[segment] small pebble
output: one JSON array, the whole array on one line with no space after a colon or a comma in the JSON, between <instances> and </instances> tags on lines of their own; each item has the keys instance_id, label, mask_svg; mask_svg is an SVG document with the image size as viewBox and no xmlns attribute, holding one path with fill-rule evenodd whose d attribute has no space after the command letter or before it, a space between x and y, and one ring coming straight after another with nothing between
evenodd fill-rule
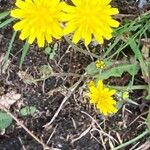
<instances>
[{"instance_id":1,"label":"small pebble","mask_svg":"<svg viewBox=\"0 0 150 150\"><path fill-rule=\"evenodd\" d=\"M144 9L142 8L147 4L147 0L139 0L138 6L140 9Z\"/></svg>"}]
</instances>

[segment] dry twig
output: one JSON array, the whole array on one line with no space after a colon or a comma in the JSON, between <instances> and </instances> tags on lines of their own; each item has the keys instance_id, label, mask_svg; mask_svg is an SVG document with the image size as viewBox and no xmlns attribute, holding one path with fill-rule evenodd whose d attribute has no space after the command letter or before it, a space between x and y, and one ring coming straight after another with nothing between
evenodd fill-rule
<instances>
[{"instance_id":1,"label":"dry twig","mask_svg":"<svg viewBox=\"0 0 150 150\"><path fill-rule=\"evenodd\" d=\"M68 93L64 98L62 102L54 115L50 121L50 122L43 126L43 127L47 128L51 125L58 115L63 107L65 103L70 97L78 86L81 82L83 79L84 75L82 75L80 79L77 81L79 82L77 82L72 86L68 92Z\"/></svg>"},{"instance_id":2,"label":"dry twig","mask_svg":"<svg viewBox=\"0 0 150 150\"><path fill-rule=\"evenodd\" d=\"M3 110L15 120L25 131L39 143L42 145L45 150L47 149L48 150L52 150L52 148L51 148L44 143L33 134L28 128L15 117L11 112L2 105L0 103L0 108Z\"/></svg>"}]
</instances>

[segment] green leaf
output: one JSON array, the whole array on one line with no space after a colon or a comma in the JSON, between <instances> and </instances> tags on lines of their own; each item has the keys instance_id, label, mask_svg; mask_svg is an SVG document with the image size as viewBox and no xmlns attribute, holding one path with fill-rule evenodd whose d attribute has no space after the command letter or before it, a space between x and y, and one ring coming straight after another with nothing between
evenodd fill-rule
<instances>
[{"instance_id":1,"label":"green leaf","mask_svg":"<svg viewBox=\"0 0 150 150\"><path fill-rule=\"evenodd\" d=\"M150 133L150 110L149 108L149 112L147 116L147 126Z\"/></svg>"},{"instance_id":2,"label":"green leaf","mask_svg":"<svg viewBox=\"0 0 150 150\"><path fill-rule=\"evenodd\" d=\"M121 100L117 101L116 107L118 111L119 110L122 108L122 107L124 103L122 100Z\"/></svg>"},{"instance_id":3,"label":"green leaf","mask_svg":"<svg viewBox=\"0 0 150 150\"><path fill-rule=\"evenodd\" d=\"M46 47L44 51L46 54L50 54L52 50L51 47L47 46L49 47Z\"/></svg>"},{"instance_id":4,"label":"green leaf","mask_svg":"<svg viewBox=\"0 0 150 150\"><path fill-rule=\"evenodd\" d=\"M124 65L120 65L116 67L114 67L106 71L104 71L98 75L96 77L100 80L108 79L110 77L121 77L121 75L125 72L127 72L133 76L134 75L136 75L139 69L140 68L136 65L138 64L122 64Z\"/></svg>"},{"instance_id":5,"label":"green leaf","mask_svg":"<svg viewBox=\"0 0 150 150\"><path fill-rule=\"evenodd\" d=\"M21 117L22 116L27 116L32 115L37 111L36 107L32 106L27 106L23 108L20 110Z\"/></svg>"},{"instance_id":6,"label":"green leaf","mask_svg":"<svg viewBox=\"0 0 150 150\"><path fill-rule=\"evenodd\" d=\"M130 46L136 57L139 61L143 61L143 57L141 51L139 50L139 46L137 44L134 39L130 38L128 40Z\"/></svg>"},{"instance_id":7,"label":"green leaf","mask_svg":"<svg viewBox=\"0 0 150 150\"><path fill-rule=\"evenodd\" d=\"M6 113L4 112L0 112L0 130L7 128L9 125L10 127L10 123L11 124L13 119Z\"/></svg>"},{"instance_id":8,"label":"green leaf","mask_svg":"<svg viewBox=\"0 0 150 150\"><path fill-rule=\"evenodd\" d=\"M49 47L49 46L45 48L44 52L48 55L49 55L49 59L53 59L56 54L56 50L57 50L56 46L54 44L54 48Z\"/></svg>"},{"instance_id":9,"label":"green leaf","mask_svg":"<svg viewBox=\"0 0 150 150\"><path fill-rule=\"evenodd\" d=\"M148 90L148 95L146 97L147 100L150 100L150 86L148 86L147 92Z\"/></svg>"},{"instance_id":10,"label":"green leaf","mask_svg":"<svg viewBox=\"0 0 150 150\"><path fill-rule=\"evenodd\" d=\"M4 60L4 64L7 64L8 59L13 46L14 41L17 33L17 31L15 31L12 36L11 41L10 41L8 49Z\"/></svg>"},{"instance_id":11,"label":"green leaf","mask_svg":"<svg viewBox=\"0 0 150 150\"><path fill-rule=\"evenodd\" d=\"M26 40L25 44L24 44L21 57L20 61L19 68L22 68L22 65L24 61L30 46L30 43L29 45L28 40Z\"/></svg>"},{"instance_id":12,"label":"green leaf","mask_svg":"<svg viewBox=\"0 0 150 150\"><path fill-rule=\"evenodd\" d=\"M98 73L99 71L95 64L95 62L92 62L92 63L88 65L85 69L85 71L86 71L88 75L94 75Z\"/></svg>"},{"instance_id":13,"label":"green leaf","mask_svg":"<svg viewBox=\"0 0 150 150\"><path fill-rule=\"evenodd\" d=\"M142 54L141 50L140 50L138 45L134 39L129 38L130 46L136 57L138 59L140 63L140 65L142 72L143 77L146 82L149 80L150 75L149 66L144 59Z\"/></svg>"},{"instance_id":14,"label":"green leaf","mask_svg":"<svg viewBox=\"0 0 150 150\"><path fill-rule=\"evenodd\" d=\"M15 20L14 18L9 18L11 19L8 19L0 24L0 28L2 28L6 26Z\"/></svg>"},{"instance_id":15,"label":"green leaf","mask_svg":"<svg viewBox=\"0 0 150 150\"><path fill-rule=\"evenodd\" d=\"M53 52L49 54L49 59L54 59L54 57L56 54L56 52L54 50Z\"/></svg>"},{"instance_id":16,"label":"green leaf","mask_svg":"<svg viewBox=\"0 0 150 150\"><path fill-rule=\"evenodd\" d=\"M127 33L128 33L132 31L135 31L142 26L141 24L135 25L134 21L133 24L129 23L130 24L125 24L125 25L120 27L120 28L114 30L114 33L113 31L114 36L124 35L122 34Z\"/></svg>"},{"instance_id":17,"label":"green leaf","mask_svg":"<svg viewBox=\"0 0 150 150\"><path fill-rule=\"evenodd\" d=\"M10 12L9 11L5 11L5 12L0 13L0 20L4 18L9 15Z\"/></svg>"}]
</instances>

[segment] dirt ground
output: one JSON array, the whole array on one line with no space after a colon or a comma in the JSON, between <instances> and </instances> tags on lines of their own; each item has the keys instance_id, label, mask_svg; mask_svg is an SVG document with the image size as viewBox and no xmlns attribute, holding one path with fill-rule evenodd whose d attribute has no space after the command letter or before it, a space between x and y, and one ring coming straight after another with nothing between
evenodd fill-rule
<instances>
[{"instance_id":1,"label":"dirt ground","mask_svg":"<svg viewBox=\"0 0 150 150\"><path fill-rule=\"evenodd\" d=\"M40 81L35 84L26 84L18 75L19 71L25 71L26 73L31 75L35 78L39 78L38 70L41 66L49 64L55 72L60 73L60 72L67 73L84 74L84 68L92 61L90 57L75 51L71 48L69 46L65 40L55 41L58 45L57 54L53 60L50 60L47 55L43 52L43 49L39 49L35 44L31 46L25 61L21 70L19 68L19 59L21 55L21 50L23 43L17 37L14 44L12 53L9 59L10 63L5 73L0 73L0 95L3 95L13 90L21 94L21 99L10 108L11 112L33 133L40 139L49 146L55 148L62 150L104 150L103 144L105 143L106 149L110 150L110 142L112 137L118 141L121 139L124 141L131 139L145 130L146 125L141 123L145 119L149 103L143 97L144 91L136 91L130 95L137 102L142 105L138 106L125 104L122 109L116 115L109 118L105 118L97 112L95 108L88 104L88 100L83 98L82 95L85 92L79 88L83 85L82 81L80 85L72 95L66 102L55 120L49 127L45 128L43 126L47 124L52 118L66 95L67 91L73 84L79 80L79 77L74 76L66 77L57 76L48 78L44 81ZM0 150L41 150L44 148L37 142L22 128L13 120L13 124L4 131L0 133ZM133 14L137 15L146 10L141 10L137 7L137 3L132 0L125 1L115 0L112 4L120 9L120 13L127 14ZM0 30L0 56L6 53L13 31L11 27L7 27L6 29ZM35 106L38 111L34 116L21 117L18 112L23 106ZM13 5L15 1L13 0L0 0L0 11L10 9ZM123 82L122 78L119 78L121 85L125 85L130 81ZM139 145L146 141L144 138ZM97 121L93 124L93 117ZM144 82L141 78L139 82ZM130 145L127 150L133 146ZM114 144L118 145L119 141ZM139 116L141 113L145 115ZM55 45L52 42L51 46ZM59 90L64 88L64 91Z\"/></svg>"}]
</instances>

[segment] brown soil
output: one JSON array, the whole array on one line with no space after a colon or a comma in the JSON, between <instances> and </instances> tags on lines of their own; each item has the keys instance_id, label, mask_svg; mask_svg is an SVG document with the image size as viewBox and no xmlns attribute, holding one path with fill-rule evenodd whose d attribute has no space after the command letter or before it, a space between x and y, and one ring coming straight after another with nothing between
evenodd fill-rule
<instances>
[{"instance_id":1,"label":"brown soil","mask_svg":"<svg viewBox=\"0 0 150 150\"><path fill-rule=\"evenodd\" d=\"M62 92L56 91L60 87L70 88L79 78L77 77L50 77L45 81L44 92L43 91L43 81L39 81L37 85L31 84L32 85L26 84L18 77L19 65L19 59L21 55L20 49L21 50L23 43L17 37L13 46L13 50L10 59L11 62L6 72L0 75L0 95L5 94L12 90L14 90L21 94L21 106L17 103L12 106L10 110L29 130L45 143L46 143L53 131L55 132L48 144L50 147L57 148L61 150L100 150L104 149L102 143L100 134L97 130L93 130L93 138L89 132L77 141L73 142L73 139L77 138L92 125L92 120L87 114L93 117L101 127L105 133L109 133L117 140L116 131L124 141L131 139L144 131L146 126L139 126L143 120L140 118L131 124L132 121L142 113L147 112L149 103L143 97L144 91L136 92L132 93L131 98L137 101L142 106L138 106L127 104L125 103L126 109L119 112L114 116L109 118L105 118L100 114L91 106L89 104L87 100L82 98L78 91L79 86L76 91L67 101L58 116L49 128L42 127L49 122L60 105L64 97L65 97ZM92 61L91 58L83 54L76 52L71 48L67 51L68 45L64 39L60 41L56 41L60 47L58 50L54 60L49 60L48 56L43 51L43 49L39 49L35 44L31 46L23 66L22 71L26 71L37 79L39 77L37 71L40 66L50 64L54 71L57 72L61 71L67 73L74 73L81 74L84 72L84 68ZM5 130L5 132L0 134L0 150L21 150L23 145L28 150L41 150L44 148L38 143L22 128L14 121L12 125ZM133 0L123 2L119 0L115 0L113 4L119 7L122 13L131 14L136 14L140 12ZM11 27L8 27L0 31L0 56L6 52L10 40L13 32ZM35 106L39 112L33 116L21 117L18 112L23 106ZM10 9L14 5L14 0L0 0L0 10ZM103 135L103 139L106 144L106 149L110 150L108 136ZM49 91L54 91L52 95L48 95ZM125 149L131 149L131 145ZM60 64L58 63L61 58Z\"/></svg>"}]
</instances>

